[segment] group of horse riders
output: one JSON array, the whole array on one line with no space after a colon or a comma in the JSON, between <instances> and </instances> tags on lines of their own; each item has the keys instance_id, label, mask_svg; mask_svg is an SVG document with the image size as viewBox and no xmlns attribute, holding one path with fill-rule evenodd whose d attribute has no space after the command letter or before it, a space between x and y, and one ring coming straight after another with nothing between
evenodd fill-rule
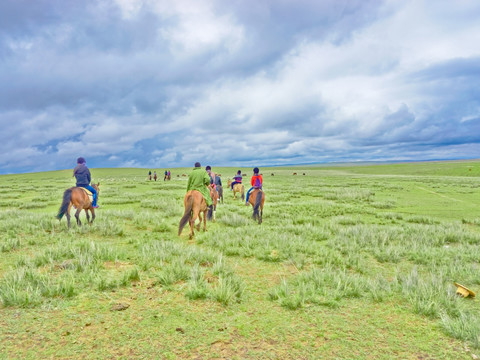
<instances>
[{"instance_id":1,"label":"group of horse riders","mask_svg":"<svg viewBox=\"0 0 480 360\"><path fill-rule=\"evenodd\" d=\"M200 163L196 162L192 171L189 176L187 184L187 192L191 190L197 190L202 194L206 201L207 207L211 207L213 203L208 187L211 186L215 187L222 186L221 178L214 173L211 169L211 166L206 166L205 170L202 169ZM97 201L97 191L90 185L91 179L91 175L89 170L83 157L79 157L77 160L77 164L73 171L73 175L76 179L76 186L84 188L88 190L92 193L93 197L92 208L98 208ZM253 175L251 178L251 188L248 190L246 198L246 205L248 205L250 192L254 189L262 189L263 181L262 175L259 174L259 170L256 166L253 170ZM242 175L239 169L237 173L233 178L234 180L231 185L231 190L235 184L242 184Z\"/></svg>"},{"instance_id":2,"label":"group of horse riders","mask_svg":"<svg viewBox=\"0 0 480 360\"><path fill-rule=\"evenodd\" d=\"M263 182L263 178L261 174L259 174L259 170L256 166L253 170L253 175L251 179L251 185L252 187L248 190L246 198L246 202L245 205L247 205L248 207L250 192L254 189L262 189ZM238 170L236 175L233 177L233 181L230 186L231 186L231 190L233 190L234 186L238 184L242 184L242 180L243 178L241 172L241 170Z\"/></svg>"},{"instance_id":3,"label":"group of horse riders","mask_svg":"<svg viewBox=\"0 0 480 360\"><path fill-rule=\"evenodd\" d=\"M202 170L200 162L196 162L192 171L189 176L187 186L187 191L194 190L201 192L204 197L208 207L212 206L212 199L208 187L211 186L215 187L222 186L221 178L212 171L211 166L206 166L205 170ZM262 175L259 174L259 170L256 166L253 170L253 175L251 179L251 188L248 190L246 198L246 205L248 205L250 192L254 189L262 189L263 181ZM235 184L242 184L242 179L241 170L238 170L237 174L234 176L234 180L231 185L231 190Z\"/></svg>"}]
</instances>

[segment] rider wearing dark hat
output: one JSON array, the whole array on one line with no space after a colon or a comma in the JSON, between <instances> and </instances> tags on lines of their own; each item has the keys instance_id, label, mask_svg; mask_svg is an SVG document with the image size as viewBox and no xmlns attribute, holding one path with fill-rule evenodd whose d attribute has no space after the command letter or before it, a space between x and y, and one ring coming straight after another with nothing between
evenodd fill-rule
<instances>
[{"instance_id":1,"label":"rider wearing dark hat","mask_svg":"<svg viewBox=\"0 0 480 360\"><path fill-rule=\"evenodd\" d=\"M254 174L251 179L251 183L252 187L248 190L246 197L246 205L248 205L249 198L250 192L254 189L262 189L263 184L263 180L262 175L259 174L259 170L256 166L253 170Z\"/></svg>"},{"instance_id":2,"label":"rider wearing dark hat","mask_svg":"<svg viewBox=\"0 0 480 360\"><path fill-rule=\"evenodd\" d=\"M231 190L233 190L233 186L237 184L241 184L242 183L242 179L241 170L238 170L236 175L233 178L234 181L231 184Z\"/></svg>"},{"instance_id":3,"label":"rider wearing dark hat","mask_svg":"<svg viewBox=\"0 0 480 360\"><path fill-rule=\"evenodd\" d=\"M83 157L79 157L77 160L77 165L73 171L73 175L76 179L76 186L85 188L89 190L93 194L93 198L92 207L94 208L98 208L97 201L97 191L90 185L91 179L91 175L89 170Z\"/></svg>"},{"instance_id":4,"label":"rider wearing dark hat","mask_svg":"<svg viewBox=\"0 0 480 360\"><path fill-rule=\"evenodd\" d=\"M216 188L215 183L216 185L216 174L211 170L211 166L206 166L206 170L210 178L210 184L213 184Z\"/></svg>"}]
</instances>

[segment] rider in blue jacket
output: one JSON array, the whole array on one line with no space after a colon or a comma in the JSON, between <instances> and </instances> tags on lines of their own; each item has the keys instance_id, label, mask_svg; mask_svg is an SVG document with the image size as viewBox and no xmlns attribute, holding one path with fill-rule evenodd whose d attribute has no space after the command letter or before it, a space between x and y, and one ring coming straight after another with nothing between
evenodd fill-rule
<instances>
[{"instance_id":1,"label":"rider in blue jacket","mask_svg":"<svg viewBox=\"0 0 480 360\"><path fill-rule=\"evenodd\" d=\"M76 179L76 186L85 188L89 190L93 194L93 198L92 207L94 208L98 208L97 201L97 191L90 185L91 179L91 175L89 169L87 168L85 159L82 157L77 158L77 165L73 171L73 175Z\"/></svg>"}]
</instances>

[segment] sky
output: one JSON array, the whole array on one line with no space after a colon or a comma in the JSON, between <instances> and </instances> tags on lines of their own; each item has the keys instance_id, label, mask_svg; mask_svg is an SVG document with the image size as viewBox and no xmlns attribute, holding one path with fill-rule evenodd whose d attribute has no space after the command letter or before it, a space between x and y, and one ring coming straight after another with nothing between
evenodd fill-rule
<instances>
[{"instance_id":1,"label":"sky","mask_svg":"<svg viewBox=\"0 0 480 360\"><path fill-rule=\"evenodd\" d=\"M183 0L1 0L0 8L0 174L45 171L73 168L79 155L86 158L88 167L133 167L159 169L193 166L198 161L204 165L245 167L338 162L472 159L480 156L480 0Z\"/></svg>"}]
</instances>

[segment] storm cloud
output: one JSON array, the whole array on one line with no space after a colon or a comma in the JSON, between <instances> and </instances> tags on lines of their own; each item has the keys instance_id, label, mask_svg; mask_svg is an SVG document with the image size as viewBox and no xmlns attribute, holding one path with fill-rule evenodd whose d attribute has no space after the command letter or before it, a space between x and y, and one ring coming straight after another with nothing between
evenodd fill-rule
<instances>
[{"instance_id":1,"label":"storm cloud","mask_svg":"<svg viewBox=\"0 0 480 360\"><path fill-rule=\"evenodd\" d=\"M480 158L480 3L476 1L340 1L251 1L181 0L177 1L129 0L68 1L64 0L0 1L0 126L0 174L72 168L78 156L84 156L91 167L115 167L128 166L158 168L189 166L198 161L216 166L272 165L348 161L414 160Z\"/></svg>"}]
</instances>

